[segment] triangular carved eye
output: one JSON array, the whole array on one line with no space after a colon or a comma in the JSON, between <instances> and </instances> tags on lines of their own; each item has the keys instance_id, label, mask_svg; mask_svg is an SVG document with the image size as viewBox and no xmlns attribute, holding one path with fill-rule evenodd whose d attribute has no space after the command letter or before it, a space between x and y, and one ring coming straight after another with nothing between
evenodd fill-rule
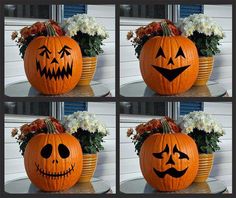
<instances>
[{"instance_id":1,"label":"triangular carved eye","mask_svg":"<svg viewBox=\"0 0 236 198\"><path fill-rule=\"evenodd\" d=\"M166 58L164 54L163 49L160 47L157 53L156 58L158 58L160 56L164 57L165 58Z\"/></svg>"},{"instance_id":2,"label":"triangular carved eye","mask_svg":"<svg viewBox=\"0 0 236 198\"><path fill-rule=\"evenodd\" d=\"M185 56L181 47L179 47L179 49L177 53L175 58L178 58L176 57L181 56L185 58Z\"/></svg>"}]
</instances>

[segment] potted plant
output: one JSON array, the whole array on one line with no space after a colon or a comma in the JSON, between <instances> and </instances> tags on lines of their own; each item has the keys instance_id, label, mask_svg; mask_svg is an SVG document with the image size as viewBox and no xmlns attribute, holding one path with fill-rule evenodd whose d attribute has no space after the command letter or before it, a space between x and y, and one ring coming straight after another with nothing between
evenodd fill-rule
<instances>
[{"instance_id":1,"label":"potted plant","mask_svg":"<svg viewBox=\"0 0 236 198\"><path fill-rule=\"evenodd\" d=\"M179 27L181 30L183 35L187 37L194 42L197 48L199 57L199 70L198 77L195 83L195 85L205 85L209 79L212 72L214 59L213 56L220 52L219 47L218 49L219 41L224 38L224 34L222 28L211 18L204 14L194 14L185 18L179 23Z\"/></svg>"},{"instance_id":2,"label":"potted plant","mask_svg":"<svg viewBox=\"0 0 236 198\"><path fill-rule=\"evenodd\" d=\"M24 28L20 30L20 36L16 31L12 35L12 39L16 40L19 47L21 56L24 60L24 66L26 75L31 85L37 90L41 93L48 95L62 94L71 91L77 84L81 75L82 71L82 58L81 51L79 46L74 40L67 36L64 36L65 33L57 23L51 20L44 22L35 22L32 26Z\"/></svg>"},{"instance_id":3,"label":"potted plant","mask_svg":"<svg viewBox=\"0 0 236 198\"><path fill-rule=\"evenodd\" d=\"M23 155L25 168L27 174L32 183L41 190L46 191L62 191L68 189L74 185L78 180L81 174L83 164L81 147L78 141L70 134L66 133L62 125L53 117L50 117L45 119L38 119L29 124L25 124L19 128L20 130L16 129L16 128L12 130L12 136L16 138L19 144L21 153Z\"/></svg>"},{"instance_id":4,"label":"potted plant","mask_svg":"<svg viewBox=\"0 0 236 198\"><path fill-rule=\"evenodd\" d=\"M199 170L197 175L195 179L195 182L205 182L208 177L212 168L214 155L212 154L216 151L221 149L220 148L218 144L219 142L219 138L224 135L224 131L219 123L210 115L202 111L194 111L184 116L182 121L180 125L183 130L183 132L189 135L189 136L193 138L196 143L198 148L199 158Z\"/></svg>"},{"instance_id":5,"label":"potted plant","mask_svg":"<svg viewBox=\"0 0 236 198\"><path fill-rule=\"evenodd\" d=\"M82 76L79 82L79 85L89 85L94 76L96 69L97 60L97 56L101 53L103 53L103 51L101 47L103 44L103 40L107 38L108 38L108 34L103 26L97 23L94 17L89 16L86 14L77 14L65 20L62 26L67 35L74 39L80 45L82 53L83 59L83 69Z\"/></svg>"},{"instance_id":6,"label":"potted plant","mask_svg":"<svg viewBox=\"0 0 236 198\"><path fill-rule=\"evenodd\" d=\"M140 27L135 32L128 32L127 38L131 41L135 48L135 52L138 58L139 58L141 74L145 82L149 88L161 95L172 95L182 93L186 91L191 88L195 81L197 77L199 64L197 50L193 42L189 39L180 35L181 33L177 27L169 20L163 20L160 22L153 22L144 27Z\"/></svg>"},{"instance_id":7,"label":"potted plant","mask_svg":"<svg viewBox=\"0 0 236 198\"><path fill-rule=\"evenodd\" d=\"M194 141L187 135L181 132L179 127L174 121L167 117L165 117L161 119L155 119L151 120L144 124L138 125L135 130L137 131L135 133L133 129L128 129L127 134L133 141L138 155L140 160L140 167L143 175L148 184L154 188L159 191L174 191L181 190L188 187L193 181L197 173L198 169L198 156L197 147Z\"/></svg>"},{"instance_id":8,"label":"potted plant","mask_svg":"<svg viewBox=\"0 0 236 198\"><path fill-rule=\"evenodd\" d=\"M89 182L93 176L96 168L97 160L98 156L97 153L105 148L102 146L102 142L104 142L103 138L108 135L108 133L107 129L103 123L97 119L96 119L95 115L84 111L79 111L64 117L63 124L66 129L80 142L82 148L83 156L83 170L79 182Z\"/></svg>"}]
</instances>

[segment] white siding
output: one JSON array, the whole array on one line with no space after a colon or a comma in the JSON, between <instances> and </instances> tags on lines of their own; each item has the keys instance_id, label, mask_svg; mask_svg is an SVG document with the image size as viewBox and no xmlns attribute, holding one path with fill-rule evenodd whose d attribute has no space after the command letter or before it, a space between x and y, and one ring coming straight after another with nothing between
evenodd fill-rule
<instances>
[{"instance_id":1,"label":"white siding","mask_svg":"<svg viewBox=\"0 0 236 198\"><path fill-rule=\"evenodd\" d=\"M226 133L220 140L220 144L221 150L215 153L214 165L212 170L211 175L212 176L223 181L228 188L231 193L232 191L232 103L228 103L224 102L220 103L214 102L205 102L204 105L204 111L208 113L213 115L213 117L221 123Z\"/></svg>"},{"instance_id":2,"label":"white siding","mask_svg":"<svg viewBox=\"0 0 236 198\"><path fill-rule=\"evenodd\" d=\"M232 5L204 5L204 13L211 17L218 23L222 26L223 30L226 36L220 43L223 45L220 45L221 53L215 57L215 62L213 72L211 79L216 81L220 83L228 90L230 95L232 95L232 34ZM151 20L146 20L141 22L138 20L130 20L130 22L126 19L121 18L120 35L120 78L121 76L120 83L121 85L133 81L142 80L142 79L139 67L139 63L135 55L134 48L131 44L126 38L126 35L128 31L137 29L140 25L144 25L148 24Z\"/></svg>"},{"instance_id":3,"label":"white siding","mask_svg":"<svg viewBox=\"0 0 236 198\"><path fill-rule=\"evenodd\" d=\"M104 51L104 54L99 55L98 60L98 64L96 73L94 79L107 85L112 91L112 95L114 96L115 82L115 6L113 5L88 5L88 10L87 14L96 18L97 21L105 26L109 34L109 38L104 41L104 46L102 47Z\"/></svg>"},{"instance_id":4,"label":"white siding","mask_svg":"<svg viewBox=\"0 0 236 198\"><path fill-rule=\"evenodd\" d=\"M88 111L96 114L97 118L105 123L109 130L109 135L103 139L105 140L104 144L104 151L100 152L98 158L98 163L96 171L94 176L105 180L112 188L113 192L115 192L115 167L116 169L115 162L116 164L115 158L116 154L115 141L115 103L96 103L90 102L92 103L88 103ZM26 172L25 174L23 159L19 151L19 147L14 138L11 137L11 130L12 128L21 126L23 123L27 123L32 121L37 118L23 116L19 117L6 115L5 118L5 182L22 177L26 177Z\"/></svg>"},{"instance_id":5,"label":"white siding","mask_svg":"<svg viewBox=\"0 0 236 198\"><path fill-rule=\"evenodd\" d=\"M226 132L226 133L221 139L220 145L221 149L220 151L215 153L214 165L212 171L210 175L221 180L224 182L230 192L232 192L232 103L221 103L205 102L204 105L204 111L213 115L222 125ZM134 146L130 139L126 137L126 132L128 128L133 127L152 118L152 117L142 116L137 117L139 118L133 116L121 115L120 132L120 174L121 182L125 180L142 176L141 171L139 165L139 159L134 150Z\"/></svg>"},{"instance_id":6,"label":"white siding","mask_svg":"<svg viewBox=\"0 0 236 198\"><path fill-rule=\"evenodd\" d=\"M108 128L109 132L108 136L103 139L105 139L104 146L104 151L100 152L98 158L98 165L95 174L95 176L104 180L110 185L111 185L113 192L115 192L116 166L116 118L116 112L115 103L107 102L102 102L104 103L98 102L89 102L88 105L88 112L94 113L98 119L104 122Z\"/></svg>"},{"instance_id":7,"label":"white siding","mask_svg":"<svg viewBox=\"0 0 236 198\"><path fill-rule=\"evenodd\" d=\"M95 17L100 24L104 25L109 34L109 38L104 41L104 46L102 46L104 53L98 56L98 62L97 69L94 80L96 80L105 84L112 90L112 94L114 94L115 84L115 5L88 5L88 15ZM19 81L26 80L26 77L24 71L23 61L19 55L19 51L17 46L15 42L11 40L11 32L19 30L26 25L30 25L36 21L32 20L26 21L27 20L22 20L18 22L11 21L6 19L5 22L5 45L4 43L5 51L5 86L10 83Z\"/></svg>"},{"instance_id":8,"label":"white siding","mask_svg":"<svg viewBox=\"0 0 236 198\"><path fill-rule=\"evenodd\" d=\"M230 95L232 95L232 6L230 5L204 5L204 14L206 14L211 17L222 27L225 34L225 38L219 43L221 43L220 47L221 51L221 53L215 56L215 60L213 72L211 78L211 79L216 81L220 83L228 90Z\"/></svg>"}]
</instances>

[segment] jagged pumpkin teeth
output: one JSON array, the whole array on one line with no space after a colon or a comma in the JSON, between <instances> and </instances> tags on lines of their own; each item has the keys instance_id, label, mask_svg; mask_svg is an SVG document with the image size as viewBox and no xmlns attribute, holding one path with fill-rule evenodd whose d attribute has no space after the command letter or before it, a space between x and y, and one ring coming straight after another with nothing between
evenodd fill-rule
<instances>
[{"instance_id":1,"label":"jagged pumpkin teeth","mask_svg":"<svg viewBox=\"0 0 236 198\"><path fill-rule=\"evenodd\" d=\"M82 56L80 48L76 41L66 36L49 35L47 36L40 36L32 40L25 51L24 60L25 73L31 85L40 92L44 94L62 94L67 92L73 89L78 83L80 79L82 72Z\"/></svg>"}]
</instances>

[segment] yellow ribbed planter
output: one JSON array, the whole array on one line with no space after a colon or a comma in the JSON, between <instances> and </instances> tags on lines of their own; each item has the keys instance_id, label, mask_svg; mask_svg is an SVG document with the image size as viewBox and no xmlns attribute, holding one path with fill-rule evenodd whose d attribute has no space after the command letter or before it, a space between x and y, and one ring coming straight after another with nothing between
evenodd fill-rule
<instances>
[{"instance_id":1,"label":"yellow ribbed planter","mask_svg":"<svg viewBox=\"0 0 236 198\"><path fill-rule=\"evenodd\" d=\"M213 165L213 161L214 157L213 154L199 154L199 166L197 175L194 181L195 182L205 182L209 176Z\"/></svg>"},{"instance_id":2,"label":"yellow ribbed planter","mask_svg":"<svg viewBox=\"0 0 236 198\"><path fill-rule=\"evenodd\" d=\"M84 154L83 157L83 167L81 176L79 180L79 182L89 182L92 178L95 172L97 164L97 154Z\"/></svg>"},{"instance_id":3,"label":"yellow ribbed planter","mask_svg":"<svg viewBox=\"0 0 236 198\"><path fill-rule=\"evenodd\" d=\"M97 62L97 57L83 57L82 60L83 58L83 63L82 74L79 82L78 85L89 85L93 78L95 74Z\"/></svg>"},{"instance_id":4,"label":"yellow ribbed planter","mask_svg":"<svg viewBox=\"0 0 236 198\"><path fill-rule=\"evenodd\" d=\"M194 84L194 85L199 86L206 85L206 84L210 78L213 68L214 58L212 57L199 57L199 70L197 78Z\"/></svg>"}]
</instances>

